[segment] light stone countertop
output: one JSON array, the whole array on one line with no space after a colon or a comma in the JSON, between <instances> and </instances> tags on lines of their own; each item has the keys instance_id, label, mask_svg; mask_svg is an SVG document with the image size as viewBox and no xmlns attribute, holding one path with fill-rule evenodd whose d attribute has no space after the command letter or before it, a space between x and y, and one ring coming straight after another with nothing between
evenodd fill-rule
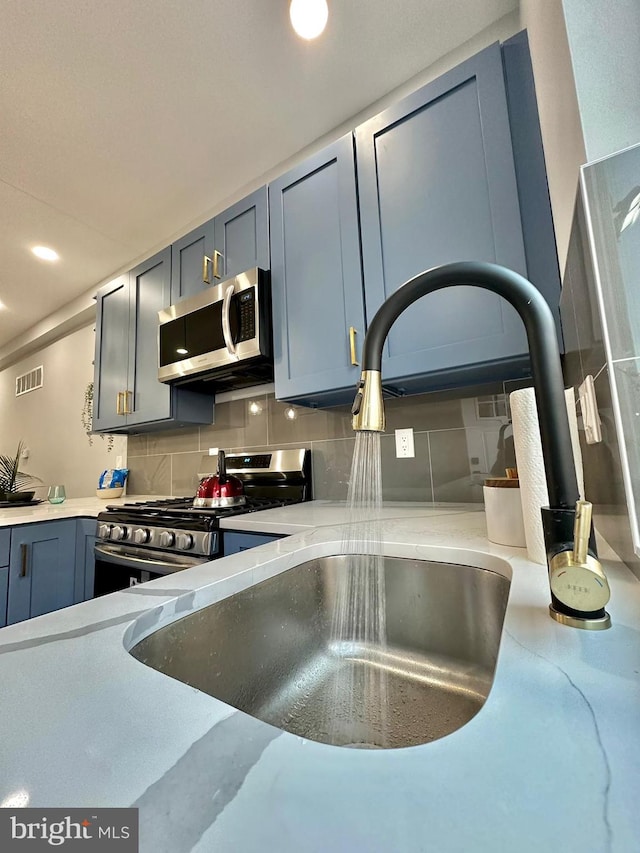
<instances>
[{"instance_id":1,"label":"light stone countertop","mask_svg":"<svg viewBox=\"0 0 640 853\"><path fill-rule=\"evenodd\" d=\"M103 500L96 497L76 498L66 499L62 504L52 505L46 499L40 503L18 507L10 507L0 508L0 528L4 527L36 522L61 520L66 518L83 517L95 517L109 505L119 505L147 499L158 500L161 496L125 495L119 498Z\"/></svg>"},{"instance_id":2,"label":"light stone countertop","mask_svg":"<svg viewBox=\"0 0 640 853\"><path fill-rule=\"evenodd\" d=\"M340 553L344 537L345 505L315 503L270 511L234 519L233 528L274 533L300 532L279 541L0 630L0 805L22 795L32 806L137 806L140 810L141 852L150 853L198 851L300 853L413 853L538 853L547 849L571 853L630 853L638 848L640 821L637 804L640 763L640 583L619 561L604 561L612 589L612 629L601 632L580 631L556 624L547 614L549 594L545 567L528 562L524 550L488 544L482 508L462 505L384 506L382 532L387 555L467 563L513 576L494 685L483 709L460 730L427 745L391 750L353 750L318 744L278 730L137 662L126 649L161 626L313 557Z\"/></svg>"}]
</instances>

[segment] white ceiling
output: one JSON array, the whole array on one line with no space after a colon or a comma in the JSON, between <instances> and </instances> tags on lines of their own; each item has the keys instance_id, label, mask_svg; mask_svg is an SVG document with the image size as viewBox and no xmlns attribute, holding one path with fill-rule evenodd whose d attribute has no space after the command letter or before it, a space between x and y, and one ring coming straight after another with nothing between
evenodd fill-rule
<instances>
[{"instance_id":1,"label":"white ceiling","mask_svg":"<svg viewBox=\"0 0 640 853\"><path fill-rule=\"evenodd\" d=\"M0 348L61 306L219 210L224 201L517 7L517 0L331 0L328 29L318 41L304 42L294 35L288 21L288 0L0 0L0 302ZM55 248L62 258L54 265L37 260L28 249L39 243Z\"/></svg>"}]
</instances>

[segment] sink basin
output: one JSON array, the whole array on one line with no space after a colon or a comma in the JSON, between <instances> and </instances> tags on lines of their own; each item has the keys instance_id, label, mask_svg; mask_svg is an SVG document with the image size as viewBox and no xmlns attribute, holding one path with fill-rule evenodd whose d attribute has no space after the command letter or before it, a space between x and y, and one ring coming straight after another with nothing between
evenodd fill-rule
<instances>
[{"instance_id":1,"label":"sink basin","mask_svg":"<svg viewBox=\"0 0 640 853\"><path fill-rule=\"evenodd\" d=\"M382 558L386 592L386 644L337 641L332 636L332 617L338 584L359 557L341 555L311 560L185 617L149 635L132 648L131 654L143 663L196 688L260 720L310 740L352 747L404 747L429 742L455 731L474 717L486 702L493 680L510 584L509 579L493 571L461 565L386 557ZM362 693L363 685L375 685L385 681L385 708Z\"/></svg>"}]
</instances>

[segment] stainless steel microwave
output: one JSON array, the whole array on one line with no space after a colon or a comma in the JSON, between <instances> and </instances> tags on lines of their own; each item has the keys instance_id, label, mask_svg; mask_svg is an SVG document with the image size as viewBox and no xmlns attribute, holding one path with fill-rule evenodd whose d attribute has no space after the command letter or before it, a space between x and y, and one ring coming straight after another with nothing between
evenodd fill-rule
<instances>
[{"instance_id":1,"label":"stainless steel microwave","mask_svg":"<svg viewBox=\"0 0 640 853\"><path fill-rule=\"evenodd\" d=\"M220 391L273 380L271 305L269 274L256 267L159 311L159 362L158 377L161 382L191 386L195 390Z\"/></svg>"}]
</instances>

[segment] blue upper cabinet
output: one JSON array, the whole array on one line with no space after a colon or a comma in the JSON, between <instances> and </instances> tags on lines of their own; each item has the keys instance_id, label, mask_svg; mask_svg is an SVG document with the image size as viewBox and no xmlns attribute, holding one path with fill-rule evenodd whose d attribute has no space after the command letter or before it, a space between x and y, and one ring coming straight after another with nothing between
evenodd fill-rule
<instances>
[{"instance_id":1,"label":"blue upper cabinet","mask_svg":"<svg viewBox=\"0 0 640 853\"><path fill-rule=\"evenodd\" d=\"M171 249L167 248L130 271L129 310L129 359L127 389L126 394L127 422L129 426L147 422L169 420L172 410L171 387L158 381L158 312L170 304L171 262Z\"/></svg>"},{"instance_id":2,"label":"blue upper cabinet","mask_svg":"<svg viewBox=\"0 0 640 853\"><path fill-rule=\"evenodd\" d=\"M110 432L136 432L195 423L212 423L214 398L158 382L158 311L170 305L171 259L171 246L162 251L104 288L97 294L96 350L94 392L94 430Z\"/></svg>"},{"instance_id":3,"label":"blue upper cabinet","mask_svg":"<svg viewBox=\"0 0 640 853\"><path fill-rule=\"evenodd\" d=\"M408 279L429 268L454 261L475 260L498 263L523 274L527 273L500 45L491 46L356 129L356 143L366 307L369 320L386 298ZM409 390L426 390L518 375L528 359L524 326L513 308L501 298L478 288L462 287L433 293L408 309L392 326L385 349L382 371L384 383Z\"/></svg>"},{"instance_id":4,"label":"blue upper cabinet","mask_svg":"<svg viewBox=\"0 0 640 853\"><path fill-rule=\"evenodd\" d=\"M403 282L432 267L461 260L479 260L500 264L527 276L541 290L558 317L560 282L531 67L525 33L502 45L494 44L355 129L355 162L350 134L270 185L271 243L277 397L309 404L330 405L351 400L359 369L350 366L347 339L351 326L361 334L365 316L369 323L380 306ZM385 386L412 393L472 385L530 375L525 327L514 309L504 300L480 288L460 287L434 293L409 308L392 326L384 351L382 373Z\"/></svg>"},{"instance_id":5,"label":"blue upper cabinet","mask_svg":"<svg viewBox=\"0 0 640 853\"><path fill-rule=\"evenodd\" d=\"M93 427L95 431L112 430L122 424L122 395L127 383L129 351L129 277L127 273L102 288L97 295L96 339L93 414Z\"/></svg>"},{"instance_id":6,"label":"blue upper cabinet","mask_svg":"<svg viewBox=\"0 0 640 853\"><path fill-rule=\"evenodd\" d=\"M214 220L215 245L211 265L211 272L218 278L228 278L256 266L265 270L270 269L269 252L268 208L267 186L261 188L216 216Z\"/></svg>"},{"instance_id":7,"label":"blue upper cabinet","mask_svg":"<svg viewBox=\"0 0 640 853\"><path fill-rule=\"evenodd\" d=\"M171 297L164 307L201 292L204 288L256 266L269 270L269 249L267 187L262 187L172 244Z\"/></svg>"},{"instance_id":8,"label":"blue upper cabinet","mask_svg":"<svg viewBox=\"0 0 640 853\"><path fill-rule=\"evenodd\" d=\"M213 272L212 267L214 251L214 221L213 218L172 244L171 297L163 307L174 304L182 299L196 294L212 283Z\"/></svg>"},{"instance_id":9,"label":"blue upper cabinet","mask_svg":"<svg viewBox=\"0 0 640 853\"><path fill-rule=\"evenodd\" d=\"M359 376L357 361L365 325L362 285L353 135L349 134L276 180L269 187L272 292L274 321L275 387L277 398L297 399L301 402L331 404L334 392L341 400L340 389L354 388Z\"/></svg>"},{"instance_id":10,"label":"blue upper cabinet","mask_svg":"<svg viewBox=\"0 0 640 853\"><path fill-rule=\"evenodd\" d=\"M539 123L534 79L527 35L523 30L502 45L502 54L512 143L528 277L544 295L555 315L560 347L564 350L561 331L559 303L561 283L541 133Z\"/></svg>"}]
</instances>

